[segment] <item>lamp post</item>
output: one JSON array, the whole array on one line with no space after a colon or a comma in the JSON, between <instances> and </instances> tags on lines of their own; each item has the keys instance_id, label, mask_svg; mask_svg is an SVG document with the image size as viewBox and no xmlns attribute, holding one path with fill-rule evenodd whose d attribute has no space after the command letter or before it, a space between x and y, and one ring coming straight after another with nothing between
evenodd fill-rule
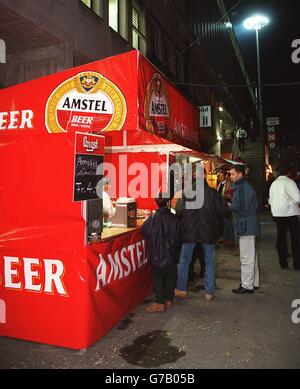
<instances>
[{"instance_id":1,"label":"lamp post","mask_svg":"<svg viewBox=\"0 0 300 389\"><path fill-rule=\"evenodd\" d=\"M263 128L263 117L262 94L261 80L260 63L260 58L259 35L259 30L266 26L269 22L268 18L262 15L255 15L250 17L245 20L243 24L246 29L252 30L254 29L256 33L256 40L257 62L257 79L258 83L257 87L258 91L258 95L256 105L257 103L257 110L259 115L260 127L260 131L262 136Z\"/></svg>"},{"instance_id":2,"label":"lamp post","mask_svg":"<svg viewBox=\"0 0 300 389\"><path fill-rule=\"evenodd\" d=\"M255 30L256 34L256 40L257 62L257 85L256 104L256 108L258 112L260 133L259 136L260 141L260 145L256 147L257 151L261 150L261 167L257 173L256 184L256 188L259 202L263 208L263 190L265 183L265 135L263 129L264 125L263 120L262 90L261 80L260 63L259 33L259 29L260 30L269 23L268 18L262 15L257 14L245 20L243 24L245 28L251 30Z\"/></svg>"}]
</instances>

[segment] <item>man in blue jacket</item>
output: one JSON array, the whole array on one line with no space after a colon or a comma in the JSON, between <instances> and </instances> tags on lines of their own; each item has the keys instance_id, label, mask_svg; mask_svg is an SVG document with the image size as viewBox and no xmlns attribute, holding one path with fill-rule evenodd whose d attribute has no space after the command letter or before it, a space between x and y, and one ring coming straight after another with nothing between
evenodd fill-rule
<instances>
[{"instance_id":1,"label":"man in blue jacket","mask_svg":"<svg viewBox=\"0 0 300 389\"><path fill-rule=\"evenodd\" d=\"M254 290L259 288L259 273L255 243L255 239L259 234L259 223L256 215L258 206L257 196L255 190L245 178L245 165L235 165L231 169L231 178L233 182L232 187L234 191L231 208L233 216L233 222L236 234L239 238L240 257L241 265L241 283L239 287L232 290L233 293L242 294L251 294Z\"/></svg>"}]
</instances>

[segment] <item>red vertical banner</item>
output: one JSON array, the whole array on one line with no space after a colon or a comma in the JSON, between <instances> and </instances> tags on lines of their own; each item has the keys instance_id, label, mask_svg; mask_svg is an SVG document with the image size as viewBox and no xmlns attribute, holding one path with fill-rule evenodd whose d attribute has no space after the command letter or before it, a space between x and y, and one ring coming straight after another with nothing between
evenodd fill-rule
<instances>
[{"instance_id":1,"label":"red vertical banner","mask_svg":"<svg viewBox=\"0 0 300 389\"><path fill-rule=\"evenodd\" d=\"M174 143L177 143L193 149L200 150L198 110L181 95L170 83L162 73L157 69L144 57L140 55L139 60L138 90L139 102L139 127Z\"/></svg>"},{"instance_id":2,"label":"red vertical banner","mask_svg":"<svg viewBox=\"0 0 300 389\"><path fill-rule=\"evenodd\" d=\"M75 147L74 170L74 186L73 201L79 201L97 199L99 198L99 190L97 194L97 189L99 182L103 177L104 147L105 140L104 136L95 135L80 133L75 133Z\"/></svg>"}]
</instances>

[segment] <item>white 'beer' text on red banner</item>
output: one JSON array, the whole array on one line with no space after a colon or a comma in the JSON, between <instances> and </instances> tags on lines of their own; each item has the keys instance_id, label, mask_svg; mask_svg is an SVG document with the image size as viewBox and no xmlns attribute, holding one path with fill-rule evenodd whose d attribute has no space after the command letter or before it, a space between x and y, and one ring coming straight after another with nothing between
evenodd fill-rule
<instances>
[{"instance_id":1,"label":"white 'beer' text on red banner","mask_svg":"<svg viewBox=\"0 0 300 389\"><path fill-rule=\"evenodd\" d=\"M19 111L14 111L0 112L0 130L22 129L29 129L33 128L33 126L32 121L34 116L33 111L29 110L23 110Z\"/></svg>"},{"instance_id":2,"label":"white 'beer' text on red banner","mask_svg":"<svg viewBox=\"0 0 300 389\"><path fill-rule=\"evenodd\" d=\"M58 294L64 296L68 295L63 282L63 278L65 271L64 265L62 261L57 259L43 259L41 260L37 258L22 258L11 256L3 256L3 264L0 268L0 280L4 280L0 284L3 288L14 290L21 290L39 292L43 292L49 294ZM41 276L43 276L44 282L41 281ZM3 271L3 277L1 274Z\"/></svg>"}]
</instances>

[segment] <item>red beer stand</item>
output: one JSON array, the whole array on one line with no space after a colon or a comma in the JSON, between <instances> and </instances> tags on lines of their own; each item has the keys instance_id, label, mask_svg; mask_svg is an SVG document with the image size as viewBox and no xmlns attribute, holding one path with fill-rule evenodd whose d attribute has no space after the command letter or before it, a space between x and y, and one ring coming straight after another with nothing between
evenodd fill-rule
<instances>
[{"instance_id":1,"label":"red beer stand","mask_svg":"<svg viewBox=\"0 0 300 389\"><path fill-rule=\"evenodd\" d=\"M126 53L8 88L0 92L0 335L75 349L85 349L95 342L144 299L153 287L146 242L141 235L139 227L131 229L113 229L104 231L101 242L87 242L86 201L74 201L74 191L88 192L89 188L74 185L74 171L77 133L87 134L80 138L91 154L105 151L104 160L116 168L116 197L127 197L126 189L119 188L120 161L126 161L129 167L135 162L143 162L148 169L153 161L168 166L173 159L172 152L199 151L198 110L188 103L158 70L136 51ZM160 185L153 189L148 181L148 196L136 199L138 208L155 209L149 190L160 190Z\"/></svg>"}]
</instances>

